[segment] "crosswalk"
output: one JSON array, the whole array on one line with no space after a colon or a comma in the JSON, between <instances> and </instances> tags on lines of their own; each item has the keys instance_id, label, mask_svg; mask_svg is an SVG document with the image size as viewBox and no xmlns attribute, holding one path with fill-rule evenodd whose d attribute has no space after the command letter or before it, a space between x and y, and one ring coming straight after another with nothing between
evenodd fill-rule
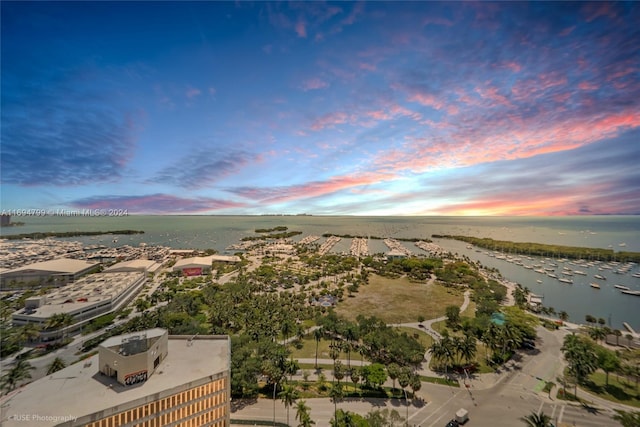
<instances>
[{"instance_id":1,"label":"crosswalk","mask_svg":"<svg viewBox=\"0 0 640 427\"><path fill-rule=\"evenodd\" d=\"M609 412L601 412L580 406L575 406L564 403L560 403L542 402L537 413L544 413L550 416L554 424L558 427L562 426L573 427L614 427L619 426L619 424L611 418Z\"/></svg>"}]
</instances>

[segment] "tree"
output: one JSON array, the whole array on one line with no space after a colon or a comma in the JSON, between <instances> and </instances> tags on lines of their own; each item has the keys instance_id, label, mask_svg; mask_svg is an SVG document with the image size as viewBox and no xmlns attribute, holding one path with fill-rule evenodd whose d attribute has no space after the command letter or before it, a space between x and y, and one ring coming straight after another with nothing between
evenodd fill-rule
<instances>
[{"instance_id":1,"label":"tree","mask_svg":"<svg viewBox=\"0 0 640 427\"><path fill-rule=\"evenodd\" d=\"M21 348L25 343L37 339L40 335L40 327L33 323L28 323L17 329L16 338Z\"/></svg>"},{"instance_id":2,"label":"tree","mask_svg":"<svg viewBox=\"0 0 640 427\"><path fill-rule=\"evenodd\" d=\"M445 307L445 311L446 321L447 326L451 327L455 327L459 323L460 319L460 308L457 306L453 305Z\"/></svg>"},{"instance_id":3,"label":"tree","mask_svg":"<svg viewBox=\"0 0 640 427\"><path fill-rule=\"evenodd\" d=\"M373 363L373 364L362 367L362 376L366 384L375 387L380 387L387 379L387 375L385 369L383 365L378 363Z\"/></svg>"},{"instance_id":4,"label":"tree","mask_svg":"<svg viewBox=\"0 0 640 427\"><path fill-rule=\"evenodd\" d=\"M65 328L69 326L74 323L74 318L71 314L67 313L56 313L48 318L45 324L45 329L53 330L58 329L62 329L62 340L65 341Z\"/></svg>"},{"instance_id":5,"label":"tree","mask_svg":"<svg viewBox=\"0 0 640 427\"><path fill-rule=\"evenodd\" d=\"M333 384L333 385L330 391L329 395L334 404L334 416L336 420L338 419L337 414L337 403L343 398L344 394L343 390L343 386L342 384L338 382L337 384Z\"/></svg>"},{"instance_id":6,"label":"tree","mask_svg":"<svg viewBox=\"0 0 640 427\"><path fill-rule=\"evenodd\" d=\"M399 374L400 376L400 367L397 363L392 363L387 366L387 370L388 376L393 382L393 388L395 393L396 383L396 379L397 381Z\"/></svg>"},{"instance_id":7,"label":"tree","mask_svg":"<svg viewBox=\"0 0 640 427\"><path fill-rule=\"evenodd\" d=\"M386 408L382 410L375 410L371 411L367 414L365 418L368 427L391 427L405 425L404 423L405 419L394 409L390 411L390 410Z\"/></svg>"},{"instance_id":8,"label":"tree","mask_svg":"<svg viewBox=\"0 0 640 427\"><path fill-rule=\"evenodd\" d=\"M315 369L318 369L318 349L319 343L322 338L323 334L323 332L321 328L317 328L319 329L315 329L313 333L316 344L315 355Z\"/></svg>"},{"instance_id":9,"label":"tree","mask_svg":"<svg viewBox=\"0 0 640 427\"><path fill-rule=\"evenodd\" d=\"M65 364L64 360L59 357L56 357L51 363L48 368L47 372L47 376L54 373L66 367L66 362Z\"/></svg>"},{"instance_id":10,"label":"tree","mask_svg":"<svg viewBox=\"0 0 640 427\"><path fill-rule=\"evenodd\" d=\"M633 412L628 412L623 410L615 409L616 413L612 418L617 421L619 421L621 426L626 427L636 427L640 425L640 412L635 411Z\"/></svg>"},{"instance_id":11,"label":"tree","mask_svg":"<svg viewBox=\"0 0 640 427\"><path fill-rule=\"evenodd\" d=\"M521 419L527 426L532 427L551 427L551 417L547 415L542 412L539 414L533 412L528 415L521 418Z\"/></svg>"},{"instance_id":12,"label":"tree","mask_svg":"<svg viewBox=\"0 0 640 427\"><path fill-rule=\"evenodd\" d=\"M285 385L282 390L278 395L284 404L287 411L287 425L289 425L289 410L291 406L295 403L299 396L298 393L294 387L290 385Z\"/></svg>"},{"instance_id":13,"label":"tree","mask_svg":"<svg viewBox=\"0 0 640 427\"><path fill-rule=\"evenodd\" d=\"M350 376L351 380L354 384L354 389L357 389L357 385L360 380L360 377L359 370L354 368L354 369L351 370Z\"/></svg>"},{"instance_id":14,"label":"tree","mask_svg":"<svg viewBox=\"0 0 640 427\"><path fill-rule=\"evenodd\" d=\"M589 330L589 335L595 342L604 340L605 337L606 339L606 334L604 330L605 329L593 327L592 326Z\"/></svg>"},{"instance_id":15,"label":"tree","mask_svg":"<svg viewBox=\"0 0 640 427\"><path fill-rule=\"evenodd\" d=\"M306 404L305 400L298 400L296 408L296 418L299 422L298 427L309 427L316 423L310 419L310 408Z\"/></svg>"},{"instance_id":16,"label":"tree","mask_svg":"<svg viewBox=\"0 0 640 427\"><path fill-rule=\"evenodd\" d=\"M561 349L568 363L569 371L576 379L574 391L574 395L577 395L577 385L583 381L588 375L595 371L597 364L597 360L595 352L591 343L574 334L565 336L563 345Z\"/></svg>"},{"instance_id":17,"label":"tree","mask_svg":"<svg viewBox=\"0 0 640 427\"><path fill-rule=\"evenodd\" d=\"M606 377L606 385L608 386L609 373L615 371L620 368L621 363L619 358L614 352L604 348L600 347L597 350L597 363L599 368L605 371Z\"/></svg>"},{"instance_id":18,"label":"tree","mask_svg":"<svg viewBox=\"0 0 640 427\"><path fill-rule=\"evenodd\" d=\"M415 374L411 376L409 385L412 390L414 398L415 398L416 392L420 390L421 388L421 380L419 374Z\"/></svg>"},{"instance_id":19,"label":"tree","mask_svg":"<svg viewBox=\"0 0 640 427\"><path fill-rule=\"evenodd\" d=\"M567 312L565 311L560 311L558 315L559 319L564 322L566 322L569 318L569 316Z\"/></svg>"},{"instance_id":20,"label":"tree","mask_svg":"<svg viewBox=\"0 0 640 427\"><path fill-rule=\"evenodd\" d=\"M334 372L333 374L335 379L340 383L340 381L344 378L345 374L345 370L343 365L341 361L337 360L334 365Z\"/></svg>"},{"instance_id":21,"label":"tree","mask_svg":"<svg viewBox=\"0 0 640 427\"><path fill-rule=\"evenodd\" d=\"M19 359L14 365L14 366L1 377L0 378L0 389L6 391L7 393L15 389L19 382L26 379L30 379L31 377L30 371L35 369L29 362L23 359Z\"/></svg>"}]
</instances>

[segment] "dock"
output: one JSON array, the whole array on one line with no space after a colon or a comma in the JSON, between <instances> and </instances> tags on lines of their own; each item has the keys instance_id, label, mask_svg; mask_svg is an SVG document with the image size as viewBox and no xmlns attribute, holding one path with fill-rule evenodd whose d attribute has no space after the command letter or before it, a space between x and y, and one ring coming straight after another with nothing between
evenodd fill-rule
<instances>
[{"instance_id":1,"label":"dock","mask_svg":"<svg viewBox=\"0 0 640 427\"><path fill-rule=\"evenodd\" d=\"M623 325L632 335L637 336L637 334L633 328L626 322L623 322Z\"/></svg>"}]
</instances>

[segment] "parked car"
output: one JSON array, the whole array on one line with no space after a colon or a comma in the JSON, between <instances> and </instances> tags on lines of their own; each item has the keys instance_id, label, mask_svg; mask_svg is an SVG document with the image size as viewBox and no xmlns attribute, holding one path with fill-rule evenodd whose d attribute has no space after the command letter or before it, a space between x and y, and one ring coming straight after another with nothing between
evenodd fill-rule
<instances>
[{"instance_id":1,"label":"parked car","mask_svg":"<svg viewBox=\"0 0 640 427\"><path fill-rule=\"evenodd\" d=\"M453 419L447 423L445 427L459 427L459 423L454 419Z\"/></svg>"}]
</instances>

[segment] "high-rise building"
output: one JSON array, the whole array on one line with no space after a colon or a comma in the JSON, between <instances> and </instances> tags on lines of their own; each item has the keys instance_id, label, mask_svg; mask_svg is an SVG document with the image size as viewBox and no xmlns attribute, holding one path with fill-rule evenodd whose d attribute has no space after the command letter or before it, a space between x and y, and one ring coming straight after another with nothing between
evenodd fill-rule
<instances>
[{"instance_id":1,"label":"high-rise building","mask_svg":"<svg viewBox=\"0 0 640 427\"><path fill-rule=\"evenodd\" d=\"M157 328L109 338L101 344L97 355L54 373L14 391L2 399L0 424L7 427L12 426L38 425L44 427L73 427L77 426L100 427L135 426L147 427L196 426L226 427L230 425L230 341L228 336L173 336L163 329Z\"/></svg>"}]
</instances>

